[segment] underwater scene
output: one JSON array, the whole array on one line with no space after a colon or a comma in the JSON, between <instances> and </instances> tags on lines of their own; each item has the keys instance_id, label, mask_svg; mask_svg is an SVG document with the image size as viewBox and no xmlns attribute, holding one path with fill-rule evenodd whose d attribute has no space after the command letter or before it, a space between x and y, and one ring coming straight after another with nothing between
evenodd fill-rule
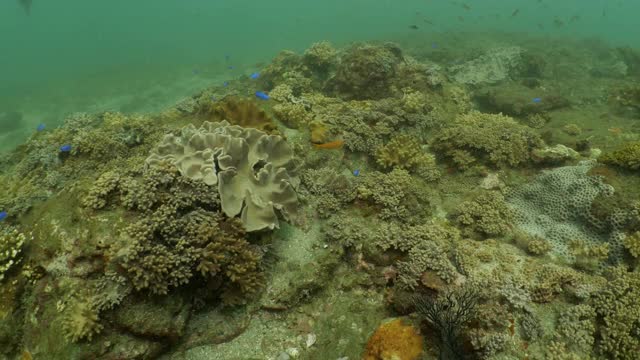
<instances>
[{"instance_id":1,"label":"underwater scene","mask_svg":"<svg viewBox=\"0 0 640 360\"><path fill-rule=\"evenodd\" d=\"M527 360L640 359L640 40L637 23L640 2L629 0L388 0L156 1L6 0L0 3L0 360L139 359L186 360Z\"/></svg>"}]
</instances>

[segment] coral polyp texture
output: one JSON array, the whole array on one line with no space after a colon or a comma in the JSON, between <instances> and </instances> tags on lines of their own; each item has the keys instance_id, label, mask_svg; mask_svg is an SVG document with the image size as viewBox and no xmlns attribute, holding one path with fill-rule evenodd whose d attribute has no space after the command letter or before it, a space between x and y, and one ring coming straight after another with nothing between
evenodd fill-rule
<instances>
[{"instance_id":1,"label":"coral polyp texture","mask_svg":"<svg viewBox=\"0 0 640 360\"><path fill-rule=\"evenodd\" d=\"M268 135L257 129L234 126L225 121L216 123L206 122L199 128L190 125L182 129L179 135L168 134L145 161L148 166L156 166L162 163L174 164L183 176L216 187L220 196L222 209L226 215L233 217L239 215L248 232L278 227L277 211L286 218L295 214L297 206L297 196L292 184L290 173L294 169L293 154L285 139L276 135Z\"/></svg>"},{"instance_id":2,"label":"coral polyp texture","mask_svg":"<svg viewBox=\"0 0 640 360\"><path fill-rule=\"evenodd\" d=\"M30 235L26 235L14 228L0 229L0 282L4 279L8 271L21 260L22 254L22 249L24 245L31 237Z\"/></svg>"},{"instance_id":3,"label":"coral polyp texture","mask_svg":"<svg viewBox=\"0 0 640 360\"><path fill-rule=\"evenodd\" d=\"M484 163L496 166L516 166L529 161L533 150L545 145L539 135L526 126L521 125L512 118L501 114L488 114L472 111L472 112L458 116L454 122L437 133L432 142L432 148L436 153L440 153L450 159L459 167L463 169L477 163Z\"/></svg>"}]
</instances>

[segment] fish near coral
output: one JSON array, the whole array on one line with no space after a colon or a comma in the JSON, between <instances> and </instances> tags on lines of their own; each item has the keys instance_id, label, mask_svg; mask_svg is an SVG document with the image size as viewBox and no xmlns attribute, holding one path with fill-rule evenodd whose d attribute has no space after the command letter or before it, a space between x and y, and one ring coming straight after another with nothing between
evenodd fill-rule
<instances>
[{"instance_id":1,"label":"fish near coral","mask_svg":"<svg viewBox=\"0 0 640 360\"><path fill-rule=\"evenodd\" d=\"M339 149L343 146L344 142L343 140L334 140L336 141L328 142L329 143L315 144L314 142L313 146L318 149Z\"/></svg>"}]
</instances>

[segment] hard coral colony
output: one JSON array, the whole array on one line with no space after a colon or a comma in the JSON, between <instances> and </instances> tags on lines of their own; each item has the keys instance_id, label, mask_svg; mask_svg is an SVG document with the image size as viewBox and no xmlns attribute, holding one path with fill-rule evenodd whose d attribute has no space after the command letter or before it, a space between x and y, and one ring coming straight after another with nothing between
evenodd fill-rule
<instances>
[{"instance_id":1,"label":"hard coral colony","mask_svg":"<svg viewBox=\"0 0 640 360\"><path fill-rule=\"evenodd\" d=\"M618 119L633 113L635 92L627 86L614 86L608 102L591 104L593 81L625 82L610 72L640 68L640 55L630 50L607 51L607 61L598 58L604 49L580 49L583 57L530 44L483 49L461 38L458 50L442 45L404 49L393 43L363 43L337 49L327 42L316 43L300 55L286 50L251 74L203 91L156 115L129 115L115 112L70 115L62 126L42 128L1 162L0 229L0 358L16 358L25 352L35 358L149 358L168 357L232 359L340 359L392 360L447 359L635 359L640 352L639 315L640 267L640 143L634 134L608 134L609 124L585 124L578 120L587 112L612 111ZM569 92L564 68L579 61L581 91Z\"/></svg>"}]
</instances>

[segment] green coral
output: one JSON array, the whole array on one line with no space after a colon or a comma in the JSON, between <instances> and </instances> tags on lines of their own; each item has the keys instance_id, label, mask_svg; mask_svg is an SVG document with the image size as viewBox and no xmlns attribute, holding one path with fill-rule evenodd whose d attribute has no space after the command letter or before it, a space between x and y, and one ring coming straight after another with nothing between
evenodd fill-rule
<instances>
[{"instance_id":1,"label":"green coral","mask_svg":"<svg viewBox=\"0 0 640 360\"><path fill-rule=\"evenodd\" d=\"M379 165L385 168L400 168L415 172L428 181L437 180L441 175L439 170L436 165L434 156L424 151L421 144L415 137L404 134L394 136L387 144L378 148L376 152L376 160Z\"/></svg>"},{"instance_id":2,"label":"green coral","mask_svg":"<svg viewBox=\"0 0 640 360\"><path fill-rule=\"evenodd\" d=\"M636 258L640 258L640 231L638 231L634 233L626 236L624 241L624 245L632 256Z\"/></svg>"},{"instance_id":3,"label":"green coral","mask_svg":"<svg viewBox=\"0 0 640 360\"><path fill-rule=\"evenodd\" d=\"M355 249L363 254L365 258L375 263L380 262L385 262L385 253L399 252L403 255L397 260L397 283L400 288L407 289L415 289L420 283L422 274L432 270L444 283L451 283L460 277L449 256L459 239L459 235L455 228L440 223L428 223L412 226L401 225L393 222L371 222L366 219L341 213L331 218L324 228L326 238L331 241L336 241L347 247Z\"/></svg>"},{"instance_id":4,"label":"green coral","mask_svg":"<svg viewBox=\"0 0 640 360\"><path fill-rule=\"evenodd\" d=\"M473 162L487 163L496 166L517 166L530 160L532 150L544 146L540 136L527 127L520 124L510 117L500 114L487 114L474 111L461 115L449 126L442 129L435 136L432 143L432 148L435 152L453 160L458 165L466 169ZM464 156L459 152L463 150Z\"/></svg>"},{"instance_id":5,"label":"green coral","mask_svg":"<svg viewBox=\"0 0 640 360\"><path fill-rule=\"evenodd\" d=\"M455 211L454 215L455 221L463 227L463 233L468 236L485 238L489 237L505 235L510 229L513 218L513 214L509 207L505 203L503 195L497 192L483 192L471 200L462 202Z\"/></svg>"},{"instance_id":6,"label":"green coral","mask_svg":"<svg viewBox=\"0 0 640 360\"><path fill-rule=\"evenodd\" d=\"M379 217L386 220L393 219L409 223L419 222L426 217L430 212L429 203L429 195L427 190L419 180L411 177L409 173L405 170L396 168L387 174L376 172L371 172L359 177L360 182L357 187L356 193L358 199L366 202L372 205L378 212Z\"/></svg>"},{"instance_id":7,"label":"green coral","mask_svg":"<svg viewBox=\"0 0 640 360\"><path fill-rule=\"evenodd\" d=\"M600 353L611 359L629 360L636 359L640 351L640 301L640 272L628 272L624 267L612 268L608 275L608 281L605 288L595 294L592 299L591 303L597 314L598 335L599 339L597 347Z\"/></svg>"},{"instance_id":8,"label":"green coral","mask_svg":"<svg viewBox=\"0 0 640 360\"><path fill-rule=\"evenodd\" d=\"M75 342L85 339L89 341L103 330L103 326L100 322L99 313L93 304L92 299L88 298L81 299L77 297L72 297L72 299L68 302L64 311L64 316L62 321L65 337L68 341Z\"/></svg>"},{"instance_id":9,"label":"green coral","mask_svg":"<svg viewBox=\"0 0 640 360\"><path fill-rule=\"evenodd\" d=\"M22 259L22 249L24 245L28 240L32 239L32 235L26 235L15 228L9 227L4 229L0 230L0 282L4 279L7 272Z\"/></svg>"},{"instance_id":10,"label":"green coral","mask_svg":"<svg viewBox=\"0 0 640 360\"><path fill-rule=\"evenodd\" d=\"M241 223L236 219L225 218L220 211L220 206L216 191L202 182L181 176L174 166L164 165L122 175L107 172L101 177L106 181L98 181L85 200L87 206L98 207L108 204L119 204L130 210L133 222L123 230L117 240L111 245L109 258L116 268L122 269L133 286L139 290L146 289L155 294L167 294L170 289L190 282L192 278L199 276L202 280L211 279L218 283L217 289L226 303L236 303L242 301L242 296L255 292L263 281L260 269L261 252L249 243Z\"/></svg>"},{"instance_id":11,"label":"green coral","mask_svg":"<svg viewBox=\"0 0 640 360\"><path fill-rule=\"evenodd\" d=\"M640 142L633 142L625 145L619 149L603 154L598 160L603 163L620 167L631 170L640 170Z\"/></svg>"},{"instance_id":12,"label":"green coral","mask_svg":"<svg viewBox=\"0 0 640 360\"><path fill-rule=\"evenodd\" d=\"M589 354L595 342L596 324L595 325L596 313L594 308L586 304L581 304L569 308L560 314L558 321L558 325L556 329L556 337L559 341L563 341L573 352L578 353Z\"/></svg>"}]
</instances>

